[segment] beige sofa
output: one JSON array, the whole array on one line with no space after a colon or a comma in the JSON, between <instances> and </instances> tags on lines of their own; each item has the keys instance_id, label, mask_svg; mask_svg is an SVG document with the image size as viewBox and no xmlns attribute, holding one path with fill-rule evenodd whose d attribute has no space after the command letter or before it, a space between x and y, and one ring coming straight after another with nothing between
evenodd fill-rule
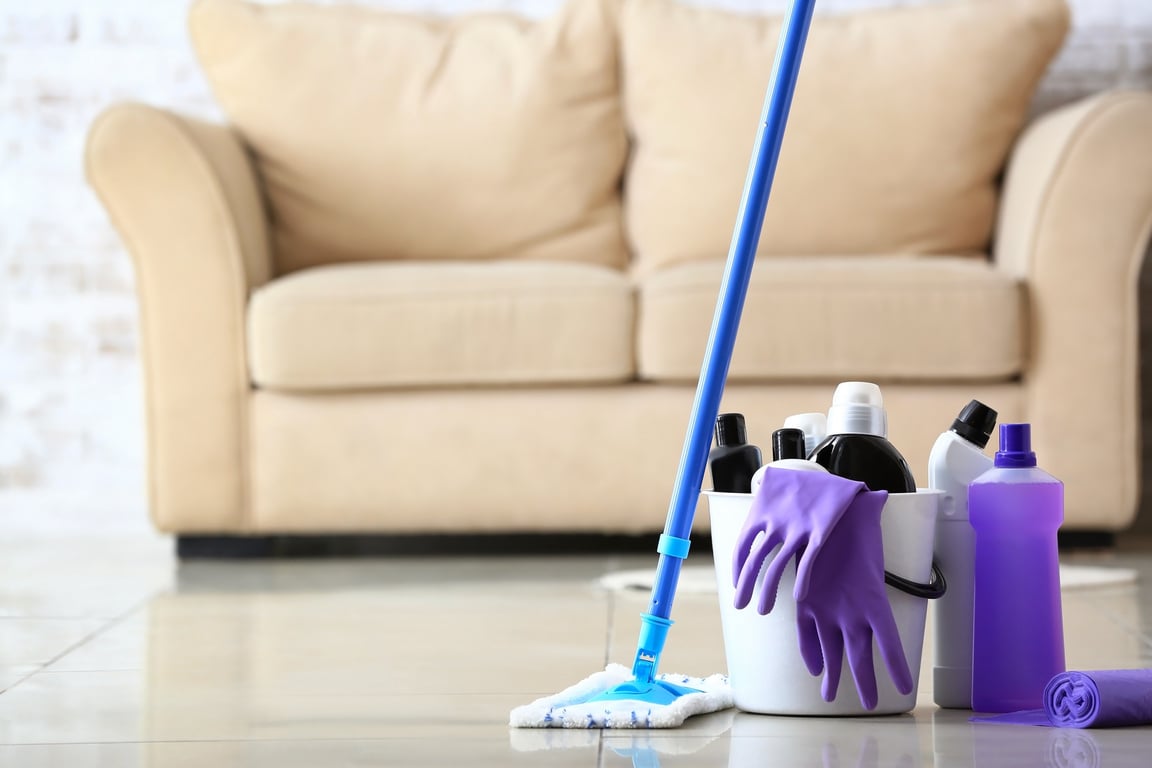
<instances>
[{"instance_id":1,"label":"beige sofa","mask_svg":"<svg viewBox=\"0 0 1152 768\"><path fill-rule=\"evenodd\" d=\"M192 41L230 124L210 124L139 104L113 106L92 126L87 172L136 263L146 377L151 512L158 529L183 534L547 531L633 532L659 530L664 519L780 21L688 7L669 0L574 0L548 20L532 21L496 14L438 20L349 7L253 6L233 0L201 0L191 12ZM1059 0L960 1L816 17L725 394L725 409L746 413L753 440L762 444L790 413L826 409L837 381L863 378L883 385L892 438L924 482L928 447L970 397L980 397L1008 420L1031 420L1041 465L1066 481L1068 529L1117 531L1132 522L1138 497L1137 278L1152 227L1152 93L1107 93L1025 122L1033 90L1067 31L1067 10Z\"/></svg>"}]
</instances>

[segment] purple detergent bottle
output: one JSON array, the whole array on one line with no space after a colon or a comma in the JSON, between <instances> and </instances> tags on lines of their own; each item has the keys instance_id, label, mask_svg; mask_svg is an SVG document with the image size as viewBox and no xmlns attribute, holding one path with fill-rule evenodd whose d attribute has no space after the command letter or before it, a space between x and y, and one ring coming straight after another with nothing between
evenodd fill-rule
<instances>
[{"instance_id":1,"label":"purple detergent bottle","mask_svg":"<svg viewBox=\"0 0 1152 768\"><path fill-rule=\"evenodd\" d=\"M999 449L994 466L975 479L969 487L969 518L974 531L972 709L979 712L1002 712L1041 708L1043 688L1053 676L1065 670L1057 538L1057 530L1063 520L1063 483L1037 467L1036 455L1031 449L1030 424L1001 424Z\"/></svg>"}]
</instances>

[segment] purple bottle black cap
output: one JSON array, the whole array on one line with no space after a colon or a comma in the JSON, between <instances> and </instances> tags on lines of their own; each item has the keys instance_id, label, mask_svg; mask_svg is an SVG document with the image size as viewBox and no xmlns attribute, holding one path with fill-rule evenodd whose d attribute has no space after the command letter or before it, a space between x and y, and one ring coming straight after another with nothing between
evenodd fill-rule
<instances>
[{"instance_id":1,"label":"purple bottle black cap","mask_svg":"<svg viewBox=\"0 0 1152 768\"><path fill-rule=\"evenodd\" d=\"M1037 466L1036 454L1031 450L1031 426L1027 423L1000 424L999 441L999 449L995 455L995 466L1007 468L1024 468Z\"/></svg>"}]
</instances>

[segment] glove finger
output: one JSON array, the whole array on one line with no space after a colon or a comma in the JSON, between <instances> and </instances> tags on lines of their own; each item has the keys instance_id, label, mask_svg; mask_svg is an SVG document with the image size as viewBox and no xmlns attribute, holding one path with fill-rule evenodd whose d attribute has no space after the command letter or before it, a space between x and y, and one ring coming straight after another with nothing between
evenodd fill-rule
<instances>
[{"instance_id":1,"label":"glove finger","mask_svg":"<svg viewBox=\"0 0 1152 768\"><path fill-rule=\"evenodd\" d=\"M850 634L847 640L847 652L849 663L860 701L866 709L871 710L876 707L878 700L877 683L873 664L872 635L871 625Z\"/></svg>"},{"instance_id":2,"label":"glove finger","mask_svg":"<svg viewBox=\"0 0 1152 768\"><path fill-rule=\"evenodd\" d=\"M819 533L813 533L809 538L805 548L798 558L793 596L796 601L800 601L806 598L808 592L813 564L824 545L825 537Z\"/></svg>"},{"instance_id":3,"label":"glove finger","mask_svg":"<svg viewBox=\"0 0 1152 768\"><path fill-rule=\"evenodd\" d=\"M800 653L809 673L814 676L818 675L823 671L824 663L816 621L809 615L798 611L797 622L797 629Z\"/></svg>"},{"instance_id":4,"label":"glove finger","mask_svg":"<svg viewBox=\"0 0 1152 768\"><path fill-rule=\"evenodd\" d=\"M827 702L833 701L837 693L843 664L844 644L844 638L838 625L832 624L818 625L820 642L824 660L824 677L821 690L822 698Z\"/></svg>"},{"instance_id":5,"label":"glove finger","mask_svg":"<svg viewBox=\"0 0 1152 768\"><path fill-rule=\"evenodd\" d=\"M902 694L908 694L913 690L914 682L891 609L882 612L879 616L873 618L873 627L880 653L890 676L897 690Z\"/></svg>"},{"instance_id":6,"label":"glove finger","mask_svg":"<svg viewBox=\"0 0 1152 768\"><path fill-rule=\"evenodd\" d=\"M746 553L750 550L758 536L770 533L775 526L777 518L772 512L773 497L764 484L753 497L752 502L741 527L736 543L737 554Z\"/></svg>"},{"instance_id":7,"label":"glove finger","mask_svg":"<svg viewBox=\"0 0 1152 768\"><path fill-rule=\"evenodd\" d=\"M784 568L791 562L793 557L802 545L802 541L788 541L784 543L764 570L763 576L760 582L761 587L758 604L758 612L762 615L768 614L774 607Z\"/></svg>"},{"instance_id":8,"label":"glove finger","mask_svg":"<svg viewBox=\"0 0 1152 768\"><path fill-rule=\"evenodd\" d=\"M764 531L762 527L746 523L741 529L737 537L732 556L732 584L736 584L740 574L743 569L750 554L750 551L756 540Z\"/></svg>"},{"instance_id":9,"label":"glove finger","mask_svg":"<svg viewBox=\"0 0 1152 768\"><path fill-rule=\"evenodd\" d=\"M745 524L739 532L733 552L732 562L733 566L732 575L733 584L735 584L741 572L745 567L759 537L771 535L772 529L771 522L759 520L755 517L754 513L750 513Z\"/></svg>"},{"instance_id":10,"label":"glove finger","mask_svg":"<svg viewBox=\"0 0 1152 768\"><path fill-rule=\"evenodd\" d=\"M769 533L752 546L749 556L741 570L736 574L734 606L738 609L742 609L748 605L756 586L757 580L765 560L780 542L780 534L774 531Z\"/></svg>"}]
</instances>

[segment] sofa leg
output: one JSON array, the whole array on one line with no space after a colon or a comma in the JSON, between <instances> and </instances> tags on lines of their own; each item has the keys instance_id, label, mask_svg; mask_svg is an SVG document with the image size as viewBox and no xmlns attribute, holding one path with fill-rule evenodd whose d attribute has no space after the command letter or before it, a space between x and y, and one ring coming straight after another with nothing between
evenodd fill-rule
<instances>
[{"instance_id":1,"label":"sofa leg","mask_svg":"<svg viewBox=\"0 0 1152 768\"><path fill-rule=\"evenodd\" d=\"M1058 531L1058 548L1063 551L1097 549L1114 549L1116 544L1116 535L1112 532L1096 530L1075 530L1071 531Z\"/></svg>"},{"instance_id":2,"label":"sofa leg","mask_svg":"<svg viewBox=\"0 0 1152 768\"><path fill-rule=\"evenodd\" d=\"M261 536L178 535L176 539L176 553L178 558L182 560L209 559L254 559L274 557L277 553L275 537Z\"/></svg>"}]
</instances>

